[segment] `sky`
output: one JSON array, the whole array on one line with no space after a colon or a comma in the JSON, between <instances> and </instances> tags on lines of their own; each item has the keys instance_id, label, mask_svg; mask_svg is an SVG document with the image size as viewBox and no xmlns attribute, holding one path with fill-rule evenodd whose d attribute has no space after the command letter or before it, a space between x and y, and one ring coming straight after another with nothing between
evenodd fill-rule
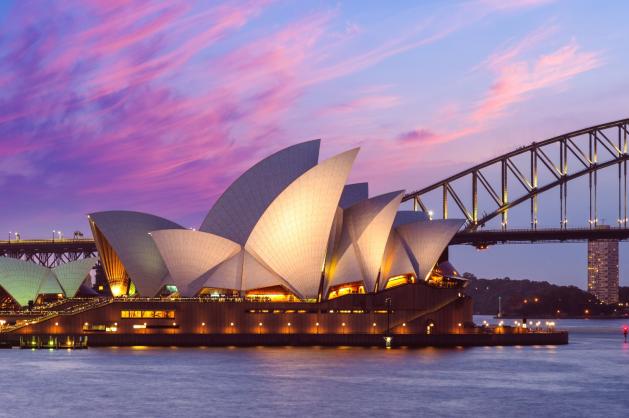
<instances>
[{"instance_id":1,"label":"sky","mask_svg":"<svg viewBox=\"0 0 629 418\"><path fill-rule=\"evenodd\" d=\"M260 159L290 144L321 137L322 159L358 145L362 148L349 181L369 181L371 195L402 189L415 190L512 149L556 135L628 116L629 60L625 50L629 32L624 20L629 10L629 2L525 0L415 1L228 1L140 1L104 0L0 1L0 231L19 232L22 238L47 237L56 229L68 236L76 230L89 234L86 213L115 209L137 210L163 216L189 227L197 227L214 201L237 176ZM459 270L485 277L527 278L586 287L586 244L499 245L481 253L470 247L453 247L450 257ZM629 253L621 243L621 284L628 285ZM613 219L614 199L602 200L601 211L608 209Z\"/></svg>"}]
</instances>

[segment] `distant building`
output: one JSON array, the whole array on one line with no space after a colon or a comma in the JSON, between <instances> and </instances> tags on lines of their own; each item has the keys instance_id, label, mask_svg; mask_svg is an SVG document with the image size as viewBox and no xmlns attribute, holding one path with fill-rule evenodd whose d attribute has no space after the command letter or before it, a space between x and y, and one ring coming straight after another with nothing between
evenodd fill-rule
<instances>
[{"instance_id":1,"label":"distant building","mask_svg":"<svg viewBox=\"0 0 629 418\"><path fill-rule=\"evenodd\" d=\"M619 299L619 244L617 240L592 240L588 242L588 291L604 303L617 303ZM609 225L602 225L597 228L609 228Z\"/></svg>"}]
</instances>

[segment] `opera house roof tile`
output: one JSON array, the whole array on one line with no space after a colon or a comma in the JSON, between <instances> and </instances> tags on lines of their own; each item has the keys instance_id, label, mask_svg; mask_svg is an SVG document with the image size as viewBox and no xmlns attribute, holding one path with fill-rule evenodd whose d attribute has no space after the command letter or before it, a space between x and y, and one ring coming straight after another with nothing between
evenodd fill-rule
<instances>
[{"instance_id":1,"label":"opera house roof tile","mask_svg":"<svg viewBox=\"0 0 629 418\"><path fill-rule=\"evenodd\" d=\"M199 231L184 229L175 223L153 215L121 211L94 213L90 218L94 233L100 235L97 244L109 261L104 266L111 285L113 276L131 281L142 296L153 296L166 284L175 284L181 296L196 296L203 288L225 289L244 292L280 286L300 299L316 299L331 286L362 282L366 291L379 291L390 277L409 274L425 280L453 236L462 224L462 220L430 221L424 212L398 211L404 192L399 191L368 198L368 183L345 184L359 149L350 150L318 163L320 141L316 140L291 146L264 159L240 176L220 197L204 219Z\"/></svg>"},{"instance_id":2,"label":"opera house roof tile","mask_svg":"<svg viewBox=\"0 0 629 418\"><path fill-rule=\"evenodd\" d=\"M8 257L0 257L0 285L18 305L25 306L31 301L35 301L39 295L50 294L60 294L69 297L74 297L80 286L86 279L90 271L98 261L97 257L86 258L60 265L51 269L32 262Z\"/></svg>"},{"instance_id":3,"label":"opera house roof tile","mask_svg":"<svg viewBox=\"0 0 629 418\"><path fill-rule=\"evenodd\" d=\"M403 196L403 191L398 191L363 200L346 209L343 214L343 228L340 240L333 257L333 264L329 286L350 282L362 280L366 290L374 291L381 265L387 240L397 211Z\"/></svg>"},{"instance_id":4,"label":"opera house roof tile","mask_svg":"<svg viewBox=\"0 0 629 418\"><path fill-rule=\"evenodd\" d=\"M194 296L206 283L201 277L222 262L238 253L242 247L238 244L225 238L206 232L182 229L170 229L150 232L152 237L163 259L170 274L171 284L176 285L179 292L182 296Z\"/></svg>"},{"instance_id":5,"label":"opera house roof tile","mask_svg":"<svg viewBox=\"0 0 629 418\"><path fill-rule=\"evenodd\" d=\"M59 283L63 289L64 294L69 297L74 297L78 291L81 285L86 279L89 274L91 269L95 266L98 261L98 257L88 257L56 266L52 269Z\"/></svg>"},{"instance_id":6,"label":"opera house roof tile","mask_svg":"<svg viewBox=\"0 0 629 418\"><path fill-rule=\"evenodd\" d=\"M364 182L360 183L349 184L344 187L338 206L343 209L345 209L361 201L368 199L369 192L368 191L368 183Z\"/></svg>"},{"instance_id":7,"label":"opera house roof tile","mask_svg":"<svg viewBox=\"0 0 629 418\"><path fill-rule=\"evenodd\" d=\"M33 263L7 257L0 257L0 285L19 305L23 306L27 305L29 301L35 301L39 293L40 288L49 277L51 273L48 268Z\"/></svg>"},{"instance_id":8,"label":"opera house roof tile","mask_svg":"<svg viewBox=\"0 0 629 418\"><path fill-rule=\"evenodd\" d=\"M274 199L290 184L308 170L317 165L319 155L320 139L297 144L281 150L262 160L244 173L231 184L219 198L209 212L199 229L208 232L227 238L239 244L244 245L259 219Z\"/></svg>"},{"instance_id":9,"label":"opera house roof tile","mask_svg":"<svg viewBox=\"0 0 629 418\"><path fill-rule=\"evenodd\" d=\"M438 220L420 221L396 227L401 239L408 250L410 259L417 277L420 280L426 280L437 262L441 254L452 238L466 221L459 219L448 219L444 220Z\"/></svg>"},{"instance_id":10,"label":"opera house roof tile","mask_svg":"<svg viewBox=\"0 0 629 418\"><path fill-rule=\"evenodd\" d=\"M168 274L168 270L165 265L154 242L149 233L153 231L164 229L183 229L183 227L172 221L150 214L131 211L107 211L89 214L90 219L111 246L140 295L147 296L154 296L164 284L164 280Z\"/></svg>"},{"instance_id":11,"label":"opera house roof tile","mask_svg":"<svg viewBox=\"0 0 629 418\"><path fill-rule=\"evenodd\" d=\"M328 239L340 197L354 161L358 153L358 149L353 149L326 160L309 170L288 186L269 206L259 219L246 244L245 248L265 261L270 268L293 286L297 291L299 296L305 298L316 298L319 290L319 285L325 260Z\"/></svg>"}]
</instances>

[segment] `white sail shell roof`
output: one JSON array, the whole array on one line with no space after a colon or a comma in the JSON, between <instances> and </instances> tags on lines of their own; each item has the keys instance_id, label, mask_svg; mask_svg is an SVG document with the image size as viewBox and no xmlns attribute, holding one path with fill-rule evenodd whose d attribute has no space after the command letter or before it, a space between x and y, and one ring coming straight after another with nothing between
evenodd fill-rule
<instances>
[{"instance_id":1,"label":"white sail shell roof","mask_svg":"<svg viewBox=\"0 0 629 418\"><path fill-rule=\"evenodd\" d=\"M336 265L335 253L337 254L336 250L339 246L342 235L343 215L344 210L338 206L334 219L330 233L326 255L327 253L324 269L324 289L328 289L330 281L332 268Z\"/></svg>"},{"instance_id":2,"label":"white sail shell roof","mask_svg":"<svg viewBox=\"0 0 629 418\"><path fill-rule=\"evenodd\" d=\"M200 230L227 238L239 244L244 245L261 216L277 196L290 184L304 173L316 165L318 161L320 140L305 142L283 149L259 162L244 173L232 183L216 202L201 225Z\"/></svg>"},{"instance_id":3,"label":"white sail shell roof","mask_svg":"<svg viewBox=\"0 0 629 418\"><path fill-rule=\"evenodd\" d=\"M64 292L57 279L56 275L48 268L49 273L43 280L37 293L42 295L49 294L59 294L63 295Z\"/></svg>"},{"instance_id":4,"label":"white sail shell roof","mask_svg":"<svg viewBox=\"0 0 629 418\"><path fill-rule=\"evenodd\" d=\"M430 220L428 215L421 211L400 211L396 214L393 226L396 227L419 221L426 221Z\"/></svg>"},{"instance_id":5,"label":"white sail shell roof","mask_svg":"<svg viewBox=\"0 0 629 418\"><path fill-rule=\"evenodd\" d=\"M297 295L303 298L313 298L317 297L331 229L343 188L359 149L353 149L331 158L312 168L288 186L267 208L252 231L245 246L246 250L253 254L289 283L297 291Z\"/></svg>"},{"instance_id":6,"label":"white sail shell roof","mask_svg":"<svg viewBox=\"0 0 629 418\"><path fill-rule=\"evenodd\" d=\"M204 279L202 287L209 288L230 289L241 290L242 286L243 259L245 251L241 250L230 258L225 260L203 276Z\"/></svg>"},{"instance_id":7,"label":"white sail shell roof","mask_svg":"<svg viewBox=\"0 0 629 418\"><path fill-rule=\"evenodd\" d=\"M171 229L155 231L150 233L168 269L172 283L176 285L181 296L192 297L204 286L205 281L204 274L240 251L240 245L225 238L209 233L183 229Z\"/></svg>"},{"instance_id":8,"label":"white sail shell roof","mask_svg":"<svg viewBox=\"0 0 629 418\"><path fill-rule=\"evenodd\" d=\"M328 280L328 288L341 284L346 283L363 281L363 272L357 256L353 246L350 245L345 247L345 252L339 249L334 257L335 259L330 270L330 276Z\"/></svg>"},{"instance_id":9,"label":"white sail shell roof","mask_svg":"<svg viewBox=\"0 0 629 418\"><path fill-rule=\"evenodd\" d=\"M393 229L390 234L386 247L381 272L379 283L379 290L384 289L389 278L400 275L417 274L412 264L408 253L397 231Z\"/></svg>"},{"instance_id":10,"label":"white sail shell roof","mask_svg":"<svg viewBox=\"0 0 629 418\"><path fill-rule=\"evenodd\" d=\"M385 248L397 210L403 196L403 190L385 194L359 202L345 210L343 216L343 230L342 237L335 258L339 258L332 272L332 277L330 285L335 285L349 282L362 280L365 286L366 291L374 291L379 272L382 264Z\"/></svg>"},{"instance_id":11,"label":"white sail shell roof","mask_svg":"<svg viewBox=\"0 0 629 418\"><path fill-rule=\"evenodd\" d=\"M91 270L98 261L98 257L90 257L59 265L52 269L67 298L68 297L74 297L78 291L82 283L85 281Z\"/></svg>"},{"instance_id":12,"label":"white sail shell roof","mask_svg":"<svg viewBox=\"0 0 629 418\"><path fill-rule=\"evenodd\" d=\"M92 220L105 237L116 253L140 295L151 297L157 294L163 284L163 280L169 273L152 238L149 236L149 232L164 229L184 229L181 226L171 221L151 214L129 211L108 211L94 213L89 215Z\"/></svg>"},{"instance_id":13,"label":"white sail shell roof","mask_svg":"<svg viewBox=\"0 0 629 418\"><path fill-rule=\"evenodd\" d=\"M345 209L361 201L368 199L368 183L357 183L346 185L344 188L339 201L339 207Z\"/></svg>"},{"instance_id":14,"label":"white sail shell roof","mask_svg":"<svg viewBox=\"0 0 629 418\"><path fill-rule=\"evenodd\" d=\"M456 233L465 222L465 220L457 219L448 219L444 220L420 221L400 226L396 228L403 243L408 252L418 280L425 280L433 269L443 251Z\"/></svg>"},{"instance_id":15,"label":"white sail shell roof","mask_svg":"<svg viewBox=\"0 0 629 418\"><path fill-rule=\"evenodd\" d=\"M283 286L297 295L299 293L285 280L263 263L257 260L256 257L245 251L244 256L242 283L242 290L246 291L248 290L257 289L279 285Z\"/></svg>"},{"instance_id":16,"label":"white sail shell roof","mask_svg":"<svg viewBox=\"0 0 629 418\"><path fill-rule=\"evenodd\" d=\"M54 274L47 268L33 263L7 257L0 257L0 286L21 306L27 305L29 301L36 301L41 285L51 277L54 279Z\"/></svg>"}]
</instances>

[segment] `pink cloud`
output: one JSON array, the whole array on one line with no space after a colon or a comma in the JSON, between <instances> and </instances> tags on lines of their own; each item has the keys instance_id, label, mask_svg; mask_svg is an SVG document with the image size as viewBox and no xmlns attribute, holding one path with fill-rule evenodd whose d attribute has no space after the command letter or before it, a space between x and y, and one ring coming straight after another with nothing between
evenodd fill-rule
<instances>
[{"instance_id":1,"label":"pink cloud","mask_svg":"<svg viewBox=\"0 0 629 418\"><path fill-rule=\"evenodd\" d=\"M596 68L602 65L602 59L599 52L583 52L574 39L567 44L552 52L541 55L531 60L520 58L510 52L508 59L503 56L490 60L488 67L496 76L495 80L484 98L477 106L471 117L472 121L482 125L495 118L500 116L512 105L526 99L533 92L560 84L580 74Z\"/></svg>"},{"instance_id":2,"label":"pink cloud","mask_svg":"<svg viewBox=\"0 0 629 418\"><path fill-rule=\"evenodd\" d=\"M201 11L204 18L194 26L183 26L187 32L174 37L182 29L181 21L194 22L197 16L186 13L183 2L167 8L161 3L145 3L129 12L126 19L115 20L118 10L95 8L91 15L75 4L82 15L75 25L66 27L61 38L42 33L47 30L57 33L54 22L41 15L33 34L47 42L34 41L29 46L29 58L22 54L23 47L16 43L8 51L9 60L0 60L0 67L11 83L0 101L3 112L0 136L5 138L23 135L22 144L2 142L1 155L14 160L3 162L6 167L17 167L17 154L21 152L27 160L36 161L42 156L41 172L53 169L50 164L88 166L82 175L66 180L73 193L90 197L91 205L99 206L104 192L109 193L110 201L126 202L125 206L132 208L154 199L145 197L152 193L179 190L193 196L198 189L207 198L216 194L224 184L216 172L232 173L241 163L232 161L236 155L248 160L254 152L248 143L236 144L229 138L234 117L226 109L238 106L229 99L201 92L195 96L181 94L172 84L172 80L159 80L165 75L174 73L196 55L230 32L241 27L261 10L259 4L244 4ZM128 28L130 14L139 24ZM171 36L174 44L164 43L165 35ZM45 135L38 135L39 125L45 128ZM30 17L38 15L26 7ZM5 170L0 176L13 175ZM24 170L25 175L39 174ZM196 203L184 210L194 210Z\"/></svg>"},{"instance_id":3,"label":"pink cloud","mask_svg":"<svg viewBox=\"0 0 629 418\"><path fill-rule=\"evenodd\" d=\"M399 134L398 139L406 142L410 139L418 143L443 143L459 139L486 130L492 122L506 114L513 105L528 99L537 91L559 86L578 75L592 70L604 64L600 52L582 51L576 40L572 39L566 44L553 51L527 57L533 49L537 48L547 40L550 35L556 32L557 27L547 27L534 31L518 42L491 55L479 68L493 74L494 79L481 100L473 103L470 113L463 114L448 112L452 121L463 121L458 128L437 133L432 128L422 127ZM450 109L459 109L463 106L450 103Z\"/></svg>"},{"instance_id":4,"label":"pink cloud","mask_svg":"<svg viewBox=\"0 0 629 418\"><path fill-rule=\"evenodd\" d=\"M435 133L426 129L418 129L410 131L400 134L398 137L399 140L407 142L422 142L434 140L438 136Z\"/></svg>"},{"instance_id":5,"label":"pink cloud","mask_svg":"<svg viewBox=\"0 0 629 418\"><path fill-rule=\"evenodd\" d=\"M393 108L399 106L402 101L400 97L395 95L366 95L361 97L341 103L329 106L321 110L319 113L323 116L331 114L342 114L358 112L367 112L373 110L379 110Z\"/></svg>"},{"instance_id":6,"label":"pink cloud","mask_svg":"<svg viewBox=\"0 0 629 418\"><path fill-rule=\"evenodd\" d=\"M501 11L518 10L536 7L548 4L555 2L555 0L511 0L507 1L501 0L478 0L478 4L491 10Z\"/></svg>"},{"instance_id":7,"label":"pink cloud","mask_svg":"<svg viewBox=\"0 0 629 418\"><path fill-rule=\"evenodd\" d=\"M316 108L305 117L339 114L344 121L333 126L345 144L363 139L355 134L354 119L402 106L402 98L387 85L343 90L343 95L307 102L325 83L359 73L390 58L436 42L466 25L464 19L428 19L411 29L364 41L377 30L359 23L338 24L339 9L277 19L271 27L265 23L267 2L192 3L184 1L76 1L54 2L46 11L36 2L17 2L3 34L0 62L0 162L7 168L0 173L7 194L40 208L63 195L63 204L74 213L120 208L148 211L175 218L199 216L237 175L264 155L302 138L302 131L293 125L301 106ZM448 141L471 133L478 126L469 124L447 132L427 126L409 130L400 137L410 145ZM580 51L567 50L548 55L535 66L537 72L551 72ZM380 128L364 136L384 159L394 159L386 140L393 128L389 127L386 136ZM521 61L519 52L504 62ZM404 166L395 164L391 170L402 170Z\"/></svg>"},{"instance_id":8,"label":"pink cloud","mask_svg":"<svg viewBox=\"0 0 629 418\"><path fill-rule=\"evenodd\" d=\"M415 29L409 33L390 40L381 45L376 46L363 53L351 54L346 58L331 64L324 64L305 82L308 84L315 84L349 75L373 66L388 58L407 52L416 48L434 43L442 39L460 28L459 24L452 24L448 25L443 21L444 25L437 27L428 24L420 25ZM326 55L322 55L319 59L323 59Z\"/></svg>"}]
</instances>

